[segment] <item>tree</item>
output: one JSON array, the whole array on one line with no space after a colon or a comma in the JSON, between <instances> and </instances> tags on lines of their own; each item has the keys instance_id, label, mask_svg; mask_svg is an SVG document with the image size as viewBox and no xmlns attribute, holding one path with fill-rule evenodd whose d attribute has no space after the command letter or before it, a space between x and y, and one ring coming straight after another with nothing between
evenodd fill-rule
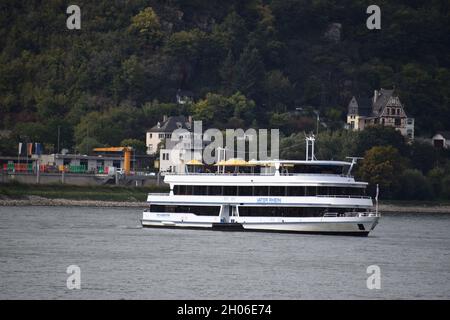
<instances>
[{"instance_id":1,"label":"tree","mask_svg":"<svg viewBox=\"0 0 450 320\"><path fill-rule=\"evenodd\" d=\"M392 146L396 149L402 154L406 154L407 148L404 137L402 136L400 132L391 127L377 126L371 126L361 131L359 135L357 151L358 155L363 155L365 151L370 149L375 146Z\"/></svg>"},{"instance_id":2,"label":"tree","mask_svg":"<svg viewBox=\"0 0 450 320\"><path fill-rule=\"evenodd\" d=\"M128 29L132 32L138 32L139 36L143 36L147 39L152 41L157 42L161 39L162 33L160 29L161 27L160 23L159 18L155 12L151 7L147 7L136 15L131 18L132 23Z\"/></svg>"},{"instance_id":3,"label":"tree","mask_svg":"<svg viewBox=\"0 0 450 320\"><path fill-rule=\"evenodd\" d=\"M263 85L264 89L265 98L265 102L270 109L271 110L280 112L285 111L290 104L292 104L293 98L293 91L294 89L289 79L279 70L272 70L266 74Z\"/></svg>"},{"instance_id":4,"label":"tree","mask_svg":"<svg viewBox=\"0 0 450 320\"><path fill-rule=\"evenodd\" d=\"M172 34L167 41L165 48L166 53L173 58L173 62L178 66L178 75L179 87L183 88L187 85L188 79L192 76L196 62L199 60L203 40L206 34L198 29L194 29L187 31L182 31Z\"/></svg>"},{"instance_id":5,"label":"tree","mask_svg":"<svg viewBox=\"0 0 450 320\"><path fill-rule=\"evenodd\" d=\"M376 184L378 184L386 198L392 198L398 189L399 185L399 178L400 176L406 168L406 160L402 157L397 149L391 146L375 146L368 150L365 154L357 173L362 180L369 182L371 191L373 191Z\"/></svg>"},{"instance_id":6,"label":"tree","mask_svg":"<svg viewBox=\"0 0 450 320\"><path fill-rule=\"evenodd\" d=\"M422 173L426 174L428 172L437 164L438 160L438 153L436 149L432 145L428 143L415 140L409 147L409 152L408 157L417 169L419 169Z\"/></svg>"},{"instance_id":7,"label":"tree","mask_svg":"<svg viewBox=\"0 0 450 320\"><path fill-rule=\"evenodd\" d=\"M80 143L78 144L77 145L77 151L79 154L83 154L87 155L91 153L93 148L102 147L104 147L104 144L101 143L96 139L92 137L84 137Z\"/></svg>"},{"instance_id":8,"label":"tree","mask_svg":"<svg viewBox=\"0 0 450 320\"><path fill-rule=\"evenodd\" d=\"M264 79L264 64L260 55L257 49L255 48L246 47L240 56L235 68L236 74L232 87L234 91L238 91L242 92L247 96L254 99L258 98L258 94L261 93L262 80Z\"/></svg>"},{"instance_id":9,"label":"tree","mask_svg":"<svg viewBox=\"0 0 450 320\"><path fill-rule=\"evenodd\" d=\"M241 124L247 122L249 125L255 105L254 101L246 98L247 97L239 92L237 92L230 96L225 96L213 93L207 93L206 98L197 102L192 108L194 119L204 121L206 125L211 125L217 128L227 128L234 127L237 123Z\"/></svg>"},{"instance_id":10,"label":"tree","mask_svg":"<svg viewBox=\"0 0 450 320\"><path fill-rule=\"evenodd\" d=\"M428 200L433 197L433 193L432 188L429 182L423 175L419 170L413 169L407 169L399 176L399 184L401 187L396 193L396 199L413 200Z\"/></svg>"},{"instance_id":11,"label":"tree","mask_svg":"<svg viewBox=\"0 0 450 320\"><path fill-rule=\"evenodd\" d=\"M135 154L145 154L146 152L146 145L144 141L136 139L124 139L120 144L120 146L123 146L132 147Z\"/></svg>"},{"instance_id":12,"label":"tree","mask_svg":"<svg viewBox=\"0 0 450 320\"><path fill-rule=\"evenodd\" d=\"M358 138L358 132L355 132L346 130L330 131L329 130L320 132L318 136L316 141L317 149L316 154L318 159L329 160L329 159L336 160L346 160L346 157L352 156L356 155Z\"/></svg>"},{"instance_id":13,"label":"tree","mask_svg":"<svg viewBox=\"0 0 450 320\"><path fill-rule=\"evenodd\" d=\"M287 137L282 137L280 140L280 159L305 159L305 148L306 150L305 141L305 137L303 133L294 133Z\"/></svg>"}]
</instances>

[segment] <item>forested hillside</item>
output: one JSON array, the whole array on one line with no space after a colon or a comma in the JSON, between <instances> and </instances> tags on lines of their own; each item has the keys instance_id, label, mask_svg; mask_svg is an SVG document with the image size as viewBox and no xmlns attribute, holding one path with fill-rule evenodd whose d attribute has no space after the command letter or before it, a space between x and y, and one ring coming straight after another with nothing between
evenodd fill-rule
<instances>
[{"instance_id":1,"label":"forested hillside","mask_svg":"<svg viewBox=\"0 0 450 320\"><path fill-rule=\"evenodd\" d=\"M81 9L81 30L69 30L66 26L66 9L72 2L54 0L50 1L1 1L0 9L0 130L12 133L0 139L0 153L15 153L17 141L43 142L50 152L56 147L58 126L61 134L61 146L74 151L83 151L96 145L116 145L125 139L144 139L144 132L165 114L191 114L197 119L219 127L278 127L287 134L306 129L312 124L301 120L291 119L288 112L299 106L314 105L327 119L337 122L345 120L346 107L352 95L366 97L371 95L374 89L395 87L409 115L416 118L416 135L428 136L436 130L450 129L450 27L449 4L448 0L376 1L382 11L382 30L368 30L366 26L366 9L373 1L351 0L284 0L224 1L220 0L126 1L74 1ZM192 91L195 103L180 106L175 105L177 89Z\"/></svg>"}]
</instances>

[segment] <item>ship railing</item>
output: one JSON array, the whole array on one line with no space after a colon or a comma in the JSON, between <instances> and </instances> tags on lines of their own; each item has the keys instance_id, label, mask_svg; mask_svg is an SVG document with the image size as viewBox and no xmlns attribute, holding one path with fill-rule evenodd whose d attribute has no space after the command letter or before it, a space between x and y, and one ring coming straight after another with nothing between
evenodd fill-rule
<instances>
[{"instance_id":1,"label":"ship railing","mask_svg":"<svg viewBox=\"0 0 450 320\"><path fill-rule=\"evenodd\" d=\"M323 197L340 198L349 198L366 199L371 199L371 197L370 196L366 196L350 195L315 195L318 197Z\"/></svg>"},{"instance_id":2,"label":"ship railing","mask_svg":"<svg viewBox=\"0 0 450 320\"><path fill-rule=\"evenodd\" d=\"M375 212L376 211L368 211L364 212L346 212L342 213L332 212L328 212L324 213L323 217L376 217L380 215Z\"/></svg>"},{"instance_id":3,"label":"ship railing","mask_svg":"<svg viewBox=\"0 0 450 320\"><path fill-rule=\"evenodd\" d=\"M163 175L181 175L204 176L275 176L275 172L261 173L247 173L243 172L235 173L219 173L215 172L203 173L199 173L187 172L189 173L181 172L167 172ZM289 173L288 174L280 172L280 176L318 176L316 175L323 176L337 177L354 178L350 175L339 174L321 173Z\"/></svg>"}]
</instances>

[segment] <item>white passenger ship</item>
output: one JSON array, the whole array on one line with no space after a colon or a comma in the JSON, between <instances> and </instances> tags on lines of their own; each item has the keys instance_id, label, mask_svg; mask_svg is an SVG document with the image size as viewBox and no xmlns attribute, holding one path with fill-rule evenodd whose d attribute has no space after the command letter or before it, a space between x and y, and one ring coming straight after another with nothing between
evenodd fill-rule
<instances>
[{"instance_id":1,"label":"white passenger ship","mask_svg":"<svg viewBox=\"0 0 450 320\"><path fill-rule=\"evenodd\" d=\"M224 230L288 232L337 235L367 236L375 227L379 221L378 205L374 206L371 197L365 195L367 183L356 181L351 174L357 158L352 158L351 162L341 161L317 161L314 156L314 137L307 137L306 161L279 160L263 161L246 161L238 159L231 159L217 163L214 173L206 172L205 167L201 162L192 161L186 174L167 173L164 180L170 187L170 192L166 194L148 194L149 208L145 210L141 221L143 227L170 227Z\"/></svg>"}]
</instances>

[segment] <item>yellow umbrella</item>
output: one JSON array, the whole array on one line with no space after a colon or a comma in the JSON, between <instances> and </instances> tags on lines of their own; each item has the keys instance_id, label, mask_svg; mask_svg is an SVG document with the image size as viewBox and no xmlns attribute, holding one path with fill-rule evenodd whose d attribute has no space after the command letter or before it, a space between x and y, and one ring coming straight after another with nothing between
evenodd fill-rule
<instances>
[{"instance_id":1,"label":"yellow umbrella","mask_svg":"<svg viewBox=\"0 0 450 320\"><path fill-rule=\"evenodd\" d=\"M231 159L224 161L226 160L219 161L221 162L216 163L216 166L253 166L253 164L251 164L244 160L243 159L231 158Z\"/></svg>"},{"instance_id":2,"label":"yellow umbrella","mask_svg":"<svg viewBox=\"0 0 450 320\"><path fill-rule=\"evenodd\" d=\"M191 160L186 163L188 165L201 166L205 165L200 161L195 159L193 159Z\"/></svg>"}]
</instances>

